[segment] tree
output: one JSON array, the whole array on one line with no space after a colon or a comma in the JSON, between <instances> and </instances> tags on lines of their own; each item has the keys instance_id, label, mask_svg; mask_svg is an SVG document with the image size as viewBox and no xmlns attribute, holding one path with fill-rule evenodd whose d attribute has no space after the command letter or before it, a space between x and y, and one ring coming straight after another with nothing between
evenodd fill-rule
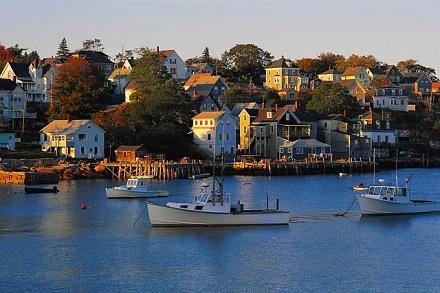
<instances>
[{"instance_id":1,"label":"tree","mask_svg":"<svg viewBox=\"0 0 440 293\"><path fill-rule=\"evenodd\" d=\"M13 55L12 48L6 48L5 46L1 45L0 46L0 72L2 71L7 62L12 62L13 60Z\"/></svg>"},{"instance_id":2,"label":"tree","mask_svg":"<svg viewBox=\"0 0 440 293\"><path fill-rule=\"evenodd\" d=\"M269 52L264 50L253 44L238 44L222 54L222 61L224 68L222 71L226 74L236 78L236 79L249 81L251 79L256 84L262 85L261 75L264 74L264 68L272 62L273 56Z\"/></svg>"},{"instance_id":3,"label":"tree","mask_svg":"<svg viewBox=\"0 0 440 293\"><path fill-rule=\"evenodd\" d=\"M347 68L351 67L362 66L369 68L373 68L378 66L379 64L378 60L372 55L359 55L353 54L350 56L345 60L340 59L337 63L337 68L340 72L344 72Z\"/></svg>"},{"instance_id":4,"label":"tree","mask_svg":"<svg viewBox=\"0 0 440 293\"><path fill-rule=\"evenodd\" d=\"M100 71L83 59L74 57L69 59L58 68L58 72L55 78L52 91L52 102L49 111L50 119L65 119L68 115L73 119L87 119L91 118L92 114L102 109L107 97L104 87L104 78Z\"/></svg>"},{"instance_id":5,"label":"tree","mask_svg":"<svg viewBox=\"0 0 440 293\"><path fill-rule=\"evenodd\" d=\"M129 104L129 114L135 128L139 140L150 147L154 151L164 152L173 156L183 155L183 150L180 142L185 143L190 141L187 135L191 120L190 98L183 90L176 81L170 78L164 65L164 59L155 52L145 52L138 62L131 74L132 78L136 85L136 89L132 96L134 101ZM175 144L178 140L180 144Z\"/></svg>"},{"instance_id":6,"label":"tree","mask_svg":"<svg viewBox=\"0 0 440 293\"><path fill-rule=\"evenodd\" d=\"M321 114L330 114L332 113L337 114L341 114L345 111L350 115L354 115L358 113L360 109L360 106L355 97L351 96L345 88L340 85L335 83L331 84L323 83L317 87L310 100L307 104L307 110Z\"/></svg>"},{"instance_id":7,"label":"tree","mask_svg":"<svg viewBox=\"0 0 440 293\"><path fill-rule=\"evenodd\" d=\"M269 106L269 107L280 103L281 99L277 91L273 89L267 89L262 95L264 106Z\"/></svg>"},{"instance_id":8,"label":"tree","mask_svg":"<svg viewBox=\"0 0 440 293\"><path fill-rule=\"evenodd\" d=\"M321 72L317 72L318 70L318 60L313 58L303 58L296 60L296 62L295 62L300 69L306 72L311 73L317 74Z\"/></svg>"},{"instance_id":9,"label":"tree","mask_svg":"<svg viewBox=\"0 0 440 293\"><path fill-rule=\"evenodd\" d=\"M84 51L85 50L93 51L97 51L101 52L104 50L104 46L101 41L102 40L98 39L94 38L96 39L87 39L82 42Z\"/></svg>"},{"instance_id":10,"label":"tree","mask_svg":"<svg viewBox=\"0 0 440 293\"><path fill-rule=\"evenodd\" d=\"M210 64L212 63L212 59L210 55L209 48L207 47L205 47L202 54L201 58L200 58L202 63L206 63Z\"/></svg>"},{"instance_id":11,"label":"tree","mask_svg":"<svg viewBox=\"0 0 440 293\"><path fill-rule=\"evenodd\" d=\"M68 59L70 55L70 51L67 45L67 42L65 38L63 38L59 45L58 50L55 57L63 63Z\"/></svg>"},{"instance_id":12,"label":"tree","mask_svg":"<svg viewBox=\"0 0 440 293\"><path fill-rule=\"evenodd\" d=\"M333 69L337 68L337 64L341 64L341 63L345 62L345 58L343 55L331 53L332 52L323 52L317 56L317 68L318 68L317 72L318 74L323 72L329 69L333 68Z\"/></svg>"},{"instance_id":13,"label":"tree","mask_svg":"<svg viewBox=\"0 0 440 293\"><path fill-rule=\"evenodd\" d=\"M398 62L397 67L401 72L406 73L415 73L424 72L428 74L432 81L437 81L436 73L435 69L418 64L418 60L412 59L407 59Z\"/></svg>"}]
</instances>

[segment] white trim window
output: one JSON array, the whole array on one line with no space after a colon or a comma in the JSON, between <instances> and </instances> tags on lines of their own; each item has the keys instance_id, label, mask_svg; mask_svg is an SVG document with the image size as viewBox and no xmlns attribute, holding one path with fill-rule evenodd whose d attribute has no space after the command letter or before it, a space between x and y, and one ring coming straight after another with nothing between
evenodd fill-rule
<instances>
[{"instance_id":1,"label":"white trim window","mask_svg":"<svg viewBox=\"0 0 440 293\"><path fill-rule=\"evenodd\" d=\"M296 148L295 150L295 154L302 155L304 154L304 152L303 148Z\"/></svg>"},{"instance_id":2,"label":"white trim window","mask_svg":"<svg viewBox=\"0 0 440 293\"><path fill-rule=\"evenodd\" d=\"M283 147L279 147L279 152L280 154L284 154L284 148Z\"/></svg>"}]
</instances>

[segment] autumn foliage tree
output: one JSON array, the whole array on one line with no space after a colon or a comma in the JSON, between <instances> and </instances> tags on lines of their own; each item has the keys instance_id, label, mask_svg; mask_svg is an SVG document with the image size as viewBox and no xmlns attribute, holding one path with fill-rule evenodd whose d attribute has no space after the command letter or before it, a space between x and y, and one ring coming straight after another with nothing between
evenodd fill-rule
<instances>
[{"instance_id":1,"label":"autumn foliage tree","mask_svg":"<svg viewBox=\"0 0 440 293\"><path fill-rule=\"evenodd\" d=\"M13 52L12 48L6 48L5 46L1 45L0 46L0 71L2 71L7 62L11 62L13 59Z\"/></svg>"},{"instance_id":2,"label":"autumn foliage tree","mask_svg":"<svg viewBox=\"0 0 440 293\"><path fill-rule=\"evenodd\" d=\"M104 87L104 78L98 69L93 66L86 61L80 58L72 57L58 68L58 72L55 78L52 91L52 102L49 111L50 119L66 119L67 115L74 119L87 119L91 118L92 114L102 109L107 97Z\"/></svg>"}]
</instances>

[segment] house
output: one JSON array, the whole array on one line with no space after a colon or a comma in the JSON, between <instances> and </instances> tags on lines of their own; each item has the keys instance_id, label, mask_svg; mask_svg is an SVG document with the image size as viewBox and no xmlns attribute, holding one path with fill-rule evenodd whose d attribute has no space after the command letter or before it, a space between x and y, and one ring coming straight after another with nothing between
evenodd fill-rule
<instances>
[{"instance_id":1,"label":"house","mask_svg":"<svg viewBox=\"0 0 440 293\"><path fill-rule=\"evenodd\" d=\"M239 138L240 136L238 148L240 150L247 151L247 153L250 153L251 141L254 136L253 129L255 128L251 127L252 123L259 114L260 109L256 108L252 109L248 108L241 109L239 116L238 114L239 120Z\"/></svg>"},{"instance_id":2,"label":"house","mask_svg":"<svg viewBox=\"0 0 440 293\"><path fill-rule=\"evenodd\" d=\"M327 81L334 82L338 81L341 79L341 75L337 70L330 68L330 69L326 71L319 74L318 75L319 80L323 81Z\"/></svg>"},{"instance_id":3,"label":"house","mask_svg":"<svg viewBox=\"0 0 440 293\"><path fill-rule=\"evenodd\" d=\"M366 88L369 86L370 81L370 77L367 72L365 67L361 66L357 66L355 67L351 67L347 68L341 76L341 80L355 80L360 83L360 84Z\"/></svg>"},{"instance_id":4,"label":"house","mask_svg":"<svg viewBox=\"0 0 440 293\"><path fill-rule=\"evenodd\" d=\"M260 109L261 107L261 105L256 102L246 102L244 103L236 103L232 109L231 112L233 116L238 117L243 109Z\"/></svg>"},{"instance_id":5,"label":"house","mask_svg":"<svg viewBox=\"0 0 440 293\"><path fill-rule=\"evenodd\" d=\"M376 109L387 109L392 111L407 112L411 111L415 111L415 105L409 105L409 98L404 87L393 85L391 81L387 84L384 83L380 86L376 86L375 93L373 97L373 107Z\"/></svg>"},{"instance_id":6,"label":"house","mask_svg":"<svg viewBox=\"0 0 440 293\"><path fill-rule=\"evenodd\" d=\"M385 73L386 75L393 83L398 84L400 83L403 76L397 68L396 66L392 65L387 65L385 69Z\"/></svg>"},{"instance_id":7,"label":"house","mask_svg":"<svg viewBox=\"0 0 440 293\"><path fill-rule=\"evenodd\" d=\"M59 62L56 58L45 58L40 61L37 57L31 64L17 63L13 63L11 62L7 63L0 75L0 78L4 78L9 79L21 86L26 93L26 98L28 102L37 102L42 103L50 102L51 98L51 90Z\"/></svg>"},{"instance_id":8,"label":"house","mask_svg":"<svg viewBox=\"0 0 440 293\"><path fill-rule=\"evenodd\" d=\"M306 115L306 113L296 108L295 105L288 105L281 108L265 108L260 110L257 117L252 121L250 130L253 135L250 142L251 146L250 149L253 154L275 159L278 157L278 152L279 146L287 141L293 141L299 139L312 138L316 138L317 127L315 123L311 121L312 119Z\"/></svg>"},{"instance_id":9,"label":"house","mask_svg":"<svg viewBox=\"0 0 440 293\"><path fill-rule=\"evenodd\" d=\"M349 94L357 99L360 105L364 106L368 106L371 100L371 96L368 90L363 84L358 81L354 79L349 79L351 80L340 80L335 82L348 90Z\"/></svg>"},{"instance_id":10,"label":"house","mask_svg":"<svg viewBox=\"0 0 440 293\"><path fill-rule=\"evenodd\" d=\"M367 73L370 79L371 80L372 80L377 77L387 76L386 75L386 74L382 67L370 67L372 68L367 67L366 70Z\"/></svg>"},{"instance_id":11,"label":"house","mask_svg":"<svg viewBox=\"0 0 440 293\"><path fill-rule=\"evenodd\" d=\"M129 59L127 59L122 66L117 68L112 72L108 78L112 90L115 95L120 95L125 93L125 89L129 81L130 74L132 70L132 66L130 62L126 61Z\"/></svg>"},{"instance_id":12,"label":"house","mask_svg":"<svg viewBox=\"0 0 440 293\"><path fill-rule=\"evenodd\" d=\"M318 120L318 139L321 141L330 145L332 149L333 157L338 158L347 158L351 157L364 158L369 158L371 147L370 139L364 137L360 137L353 133L353 121L341 114L330 114L326 118Z\"/></svg>"},{"instance_id":13,"label":"house","mask_svg":"<svg viewBox=\"0 0 440 293\"><path fill-rule=\"evenodd\" d=\"M146 157L147 153L146 149L141 145L133 146L126 145L122 145L118 147L115 152L116 156L116 161L119 162L124 162L135 163L141 158Z\"/></svg>"},{"instance_id":14,"label":"house","mask_svg":"<svg viewBox=\"0 0 440 293\"><path fill-rule=\"evenodd\" d=\"M12 129L21 128L23 121L28 120L32 120L36 118L36 113L27 112L27 107L26 94L24 90L12 80L0 78L0 118L8 122L11 122Z\"/></svg>"},{"instance_id":15,"label":"house","mask_svg":"<svg viewBox=\"0 0 440 293\"><path fill-rule=\"evenodd\" d=\"M100 159L104 157L104 130L101 128L91 120L54 120L40 130L40 141L43 151L55 153L56 155L82 159L89 158Z\"/></svg>"},{"instance_id":16,"label":"house","mask_svg":"<svg viewBox=\"0 0 440 293\"><path fill-rule=\"evenodd\" d=\"M200 112L208 111L212 111L220 108L222 104L221 97L228 88L228 87L224 80L219 76L213 75L210 73L198 73L191 75L184 85L184 90L191 96L196 109Z\"/></svg>"},{"instance_id":17,"label":"house","mask_svg":"<svg viewBox=\"0 0 440 293\"><path fill-rule=\"evenodd\" d=\"M431 90L433 94L439 94L440 92L440 82L432 82L432 86L431 84L432 89Z\"/></svg>"},{"instance_id":18,"label":"house","mask_svg":"<svg viewBox=\"0 0 440 293\"><path fill-rule=\"evenodd\" d=\"M298 99L298 92L296 91L292 88L288 88L284 89L277 91L278 95L279 95L281 100L285 100L294 101Z\"/></svg>"},{"instance_id":19,"label":"house","mask_svg":"<svg viewBox=\"0 0 440 293\"><path fill-rule=\"evenodd\" d=\"M105 78L108 78L113 71L115 67L115 63L111 61L109 56L106 54L100 51L84 50L79 50L73 53L72 52L71 57L76 57L81 58L85 60L97 68L101 71Z\"/></svg>"},{"instance_id":20,"label":"house","mask_svg":"<svg viewBox=\"0 0 440 293\"><path fill-rule=\"evenodd\" d=\"M184 62L174 49L159 50L159 47L157 47L157 52L163 59L164 57L164 65L167 69L167 71L173 79L177 80L178 81L182 81L186 80L188 75L187 72Z\"/></svg>"},{"instance_id":21,"label":"house","mask_svg":"<svg viewBox=\"0 0 440 293\"><path fill-rule=\"evenodd\" d=\"M292 88L293 89L298 92L302 91L307 90L308 86L308 77L300 75L300 69L293 66L291 61L289 61L282 57L271 64L265 68L266 76L265 87L274 89L278 91Z\"/></svg>"},{"instance_id":22,"label":"house","mask_svg":"<svg viewBox=\"0 0 440 293\"><path fill-rule=\"evenodd\" d=\"M284 142L279 148L279 158L297 159L318 158L331 158L332 156L331 146L314 139L299 139L292 142L288 141Z\"/></svg>"},{"instance_id":23,"label":"house","mask_svg":"<svg viewBox=\"0 0 440 293\"><path fill-rule=\"evenodd\" d=\"M214 70L210 64L206 63L192 63L191 65L187 67L187 75L188 77L196 73L209 73L213 74L214 72Z\"/></svg>"},{"instance_id":24,"label":"house","mask_svg":"<svg viewBox=\"0 0 440 293\"><path fill-rule=\"evenodd\" d=\"M213 112L201 112L192 118L193 122L192 130L194 143L200 149L210 154L211 156L215 153L216 157L222 154L231 155L235 155L236 151L236 126L235 119L229 113L222 111L215 111Z\"/></svg>"},{"instance_id":25,"label":"house","mask_svg":"<svg viewBox=\"0 0 440 293\"><path fill-rule=\"evenodd\" d=\"M400 83L400 87L401 86L405 87L408 91L410 93L414 96L422 96L423 94L427 94L431 92L432 86L432 82L428 75L424 72L419 72L415 73L405 73L401 79Z\"/></svg>"},{"instance_id":26,"label":"house","mask_svg":"<svg viewBox=\"0 0 440 293\"><path fill-rule=\"evenodd\" d=\"M20 138L16 138L15 133L1 132L0 135L0 149L4 149L14 151L16 147L16 143L18 143L21 141Z\"/></svg>"}]
</instances>

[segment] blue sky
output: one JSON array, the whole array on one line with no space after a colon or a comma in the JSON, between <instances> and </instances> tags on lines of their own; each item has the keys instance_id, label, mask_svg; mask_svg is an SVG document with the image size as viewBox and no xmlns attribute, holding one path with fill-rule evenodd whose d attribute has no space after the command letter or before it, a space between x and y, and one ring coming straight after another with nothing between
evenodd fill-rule
<instances>
[{"instance_id":1,"label":"blue sky","mask_svg":"<svg viewBox=\"0 0 440 293\"><path fill-rule=\"evenodd\" d=\"M102 38L107 54L114 55L123 48L150 47L173 48L185 59L201 54L205 46L210 47L212 55L218 56L225 50L238 43L254 43L278 57L282 55L292 58L313 57L322 52L329 51L346 55L353 53L375 55L379 60L391 63L410 57L419 60L421 64L433 67L440 73L440 62L439 53L440 39L438 19L440 14L440 1L434 0L411 1L407 0L294 0L290 1L274 0L261 1L233 0L220 1L182 0L145 1L137 0L78 0L74 1L60 0L30 0L22 1L0 0L0 42L6 45L19 44L24 47L37 50L41 56L54 55L60 40L65 36L71 49L79 49L82 40L90 38Z\"/></svg>"}]
</instances>

